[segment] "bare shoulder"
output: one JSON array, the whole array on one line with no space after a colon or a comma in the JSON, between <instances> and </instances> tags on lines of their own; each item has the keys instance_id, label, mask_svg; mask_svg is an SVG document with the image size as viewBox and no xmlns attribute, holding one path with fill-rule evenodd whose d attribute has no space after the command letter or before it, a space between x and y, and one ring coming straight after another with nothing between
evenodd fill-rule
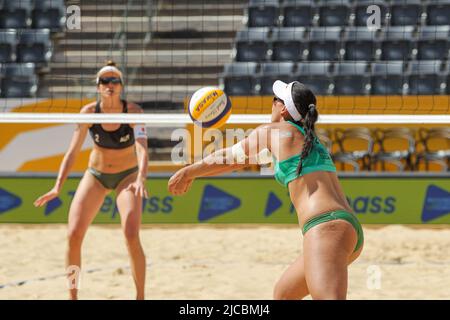
<instances>
[{"instance_id":1,"label":"bare shoulder","mask_svg":"<svg viewBox=\"0 0 450 320\"><path fill-rule=\"evenodd\" d=\"M130 113L142 113L144 112L142 108L142 107L137 104L133 102L129 102L128 100L127 105L129 114Z\"/></svg>"},{"instance_id":2,"label":"bare shoulder","mask_svg":"<svg viewBox=\"0 0 450 320\"><path fill-rule=\"evenodd\" d=\"M95 101L93 102L92 102L88 104L81 108L80 113L95 113L96 101Z\"/></svg>"}]
</instances>

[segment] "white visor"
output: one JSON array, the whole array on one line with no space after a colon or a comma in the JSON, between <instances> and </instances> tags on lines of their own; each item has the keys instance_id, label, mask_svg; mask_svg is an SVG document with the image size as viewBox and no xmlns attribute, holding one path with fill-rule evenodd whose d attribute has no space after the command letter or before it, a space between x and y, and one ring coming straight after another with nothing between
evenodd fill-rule
<instances>
[{"instance_id":1,"label":"white visor","mask_svg":"<svg viewBox=\"0 0 450 320\"><path fill-rule=\"evenodd\" d=\"M100 69L100 70L97 74L96 82L98 85L100 77L105 73L112 72L118 74L120 79L121 79L122 83L123 83L122 73L119 69L114 66L104 66L104 67Z\"/></svg>"},{"instance_id":2,"label":"white visor","mask_svg":"<svg viewBox=\"0 0 450 320\"><path fill-rule=\"evenodd\" d=\"M287 84L282 81L278 80L276 80L273 85L273 91L275 95L275 96L283 100L286 107L289 113L295 121L299 121L302 118L300 114L295 106L292 96L292 87L295 82L290 82L292 83Z\"/></svg>"}]
</instances>

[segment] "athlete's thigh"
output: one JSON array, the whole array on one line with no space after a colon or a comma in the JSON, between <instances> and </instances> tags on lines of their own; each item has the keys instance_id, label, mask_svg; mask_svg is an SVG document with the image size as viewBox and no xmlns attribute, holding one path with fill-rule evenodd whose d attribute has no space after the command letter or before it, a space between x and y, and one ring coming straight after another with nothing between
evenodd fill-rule
<instances>
[{"instance_id":1,"label":"athlete's thigh","mask_svg":"<svg viewBox=\"0 0 450 320\"><path fill-rule=\"evenodd\" d=\"M68 220L69 225L69 229L85 230L95 217L101 206L109 190L103 187L99 181L87 171L86 171L78 186L73 199L71 203Z\"/></svg>"},{"instance_id":2,"label":"athlete's thigh","mask_svg":"<svg viewBox=\"0 0 450 320\"><path fill-rule=\"evenodd\" d=\"M129 185L135 181L137 176L137 172L136 172L126 177L121 181L116 189L116 201L117 205L121 218L121 223L123 227L127 226L136 228L140 225L142 212L142 197L139 195L135 195L134 190L126 190Z\"/></svg>"},{"instance_id":3,"label":"athlete's thigh","mask_svg":"<svg viewBox=\"0 0 450 320\"><path fill-rule=\"evenodd\" d=\"M320 224L312 228L305 234L303 243L304 253L305 277L310 293L313 298L324 299L345 299L347 290L347 280L348 276L347 267L351 256L357 241L357 235L352 225L345 221L341 220L336 220Z\"/></svg>"},{"instance_id":4,"label":"athlete's thigh","mask_svg":"<svg viewBox=\"0 0 450 320\"><path fill-rule=\"evenodd\" d=\"M304 263L304 258L302 253L297 258L284 272L278 281L275 287L274 292L274 299L287 299L291 300L296 299L301 299L308 295L309 291L307 285L305 276Z\"/></svg>"}]
</instances>

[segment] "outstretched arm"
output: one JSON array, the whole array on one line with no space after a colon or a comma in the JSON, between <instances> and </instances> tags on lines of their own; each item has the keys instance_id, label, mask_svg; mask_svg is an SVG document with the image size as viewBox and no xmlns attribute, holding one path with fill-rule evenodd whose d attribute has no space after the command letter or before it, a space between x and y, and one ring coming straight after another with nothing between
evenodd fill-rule
<instances>
[{"instance_id":1,"label":"outstretched arm","mask_svg":"<svg viewBox=\"0 0 450 320\"><path fill-rule=\"evenodd\" d=\"M267 133L267 127L264 124L256 129L246 138L232 147L219 150L203 159L179 170L171 177L168 184L168 188L171 193L176 195L180 195L187 192L194 179L198 177L214 176L246 167L251 164L261 163L261 150L264 154L268 148ZM262 135L265 139L260 139Z\"/></svg>"}]
</instances>

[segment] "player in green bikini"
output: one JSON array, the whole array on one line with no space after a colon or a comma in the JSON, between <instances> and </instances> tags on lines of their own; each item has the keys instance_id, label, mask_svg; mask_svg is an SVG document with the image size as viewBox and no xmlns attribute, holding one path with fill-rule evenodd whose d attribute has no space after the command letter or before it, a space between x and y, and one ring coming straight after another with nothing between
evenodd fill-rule
<instances>
[{"instance_id":1,"label":"player in green bikini","mask_svg":"<svg viewBox=\"0 0 450 320\"><path fill-rule=\"evenodd\" d=\"M336 169L329 154L315 135L314 128L318 115L315 96L306 86L298 82L286 83L277 80L273 86L275 96L273 101L271 123L259 126L246 138L232 147L220 150L203 159L176 172L169 181L168 187L170 192L177 195L187 192L195 178L216 175L236 170L255 162L266 162L268 149L273 157L276 180L288 188L291 200L297 212L304 239L302 252L283 274L274 287L274 299L300 299L310 294L313 299L346 299L348 280L348 265L358 258L363 248L363 230L347 201L337 177Z\"/></svg>"}]
</instances>

